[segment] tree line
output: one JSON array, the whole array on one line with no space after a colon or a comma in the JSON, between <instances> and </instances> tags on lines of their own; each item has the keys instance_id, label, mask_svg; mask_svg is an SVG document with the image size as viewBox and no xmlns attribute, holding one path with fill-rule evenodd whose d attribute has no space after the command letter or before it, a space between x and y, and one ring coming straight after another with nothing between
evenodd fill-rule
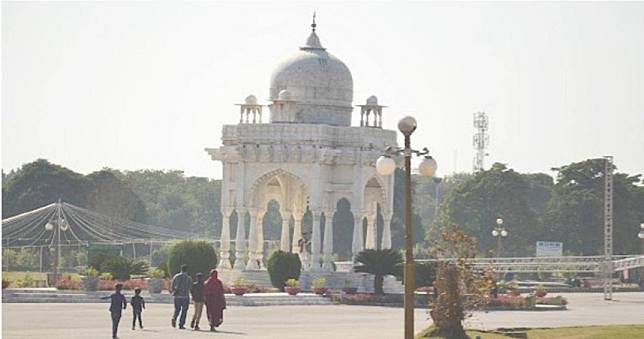
<instances>
[{"instance_id":1,"label":"tree line","mask_svg":"<svg viewBox=\"0 0 644 339\"><path fill-rule=\"evenodd\" d=\"M413 212L413 237L420 255L429 253L428 247L439 235L441 230L456 223L477 240L477 251L484 256L493 256L496 248L496 240L491 234L497 217L501 217L509 234L503 241L503 256L535 256L536 240L564 242L564 255L594 255L602 253L603 239L603 218L604 162L600 159L590 159L555 168L555 178L543 173L527 174L516 172L504 164L496 163L490 169L472 174L459 173L441 178L412 177ZM220 195L221 181L199 177L187 177L180 171L141 170L123 171L107 168L84 176L62 166L40 159L2 175L3 219L45 205L59 199L104 214L149 224L169 227L190 232L198 236L217 238L221 231ZM614 171L614 251L619 254L638 253L640 244L637 235L640 223L644 222L644 186L640 175L631 175ZM393 248L402 248L404 240L404 194L403 171L397 170L395 174L393 216L391 223ZM350 250L350 236L354 217L347 205L346 210L339 209L333 219L334 227L342 229L334 232L337 250L346 257ZM264 221L265 240L278 240L282 223L277 206L270 205ZM380 216L377 221L380 239L384 222ZM304 224L312 222L305 218Z\"/></svg>"},{"instance_id":2,"label":"tree line","mask_svg":"<svg viewBox=\"0 0 644 339\"><path fill-rule=\"evenodd\" d=\"M43 159L39 159L7 173L2 172L2 219L18 214L61 200L68 203L107 215L153 225L162 226L190 232L198 236L213 237L221 231L221 215L219 209L220 181L198 177L187 177L180 171L141 170L133 171L123 171L107 168L85 175L76 172Z\"/></svg>"}]
</instances>

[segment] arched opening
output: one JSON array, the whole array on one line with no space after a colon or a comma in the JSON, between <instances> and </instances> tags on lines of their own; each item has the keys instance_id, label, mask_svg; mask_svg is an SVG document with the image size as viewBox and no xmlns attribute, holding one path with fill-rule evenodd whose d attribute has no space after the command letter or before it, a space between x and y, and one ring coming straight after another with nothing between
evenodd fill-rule
<instances>
[{"instance_id":1,"label":"arched opening","mask_svg":"<svg viewBox=\"0 0 644 339\"><path fill-rule=\"evenodd\" d=\"M335 214L333 216L333 244L334 252L337 256L337 260L342 261L350 260L352 255L352 238L353 233L354 217L351 211L351 204L345 197L337 201Z\"/></svg>"}]
</instances>

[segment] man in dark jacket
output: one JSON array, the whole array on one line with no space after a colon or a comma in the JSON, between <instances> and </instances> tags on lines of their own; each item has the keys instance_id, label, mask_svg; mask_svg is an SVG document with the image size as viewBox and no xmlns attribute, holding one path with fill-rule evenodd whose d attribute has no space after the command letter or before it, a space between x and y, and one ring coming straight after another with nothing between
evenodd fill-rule
<instances>
[{"instance_id":1,"label":"man in dark jacket","mask_svg":"<svg viewBox=\"0 0 644 339\"><path fill-rule=\"evenodd\" d=\"M123 309L126 309L127 303L125 296L121 292L123 285L119 283L115 285L115 292L108 296L100 298L103 299L110 299L111 301L109 310L111 314L112 324L112 338L117 339L117 332Z\"/></svg>"},{"instance_id":2,"label":"man in dark jacket","mask_svg":"<svg viewBox=\"0 0 644 339\"><path fill-rule=\"evenodd\" d=\"M181 267L181 272L176 274L172 279L171 292L174 298L174 312L171 323L172 327L176 327L177 318L180 314L179 325L179 329L185 329L184 325L185 325L190 298L189 297L189 292L192 285L192 280L187 272L188 266L184 264Z\"/></svg>"},{"instance_id":3,"label":"man in dark jacket","mask_svg":"<svg viewBox=\"0 0 644 339\"><path fill-rule=\"evenodd\" d=\"M196 330L200 330L199 325L200 320L204 304L203 287L203 273L197 273L196 276L197 281L192 284L191 291L192 298L194 305L194 312L190 327Z\"/></svg>"},{"instance_id":4,"label":"man in dark jacket","mask_svg":"<svg viewBox=\"0 0 644 339\"><path fill-rule=\"evenodd\" d=\"M141 295L141 289L139 288L134 289L135 295L131 299L131 304L133 312L132 330L136 330L135 329L136 320L138 319L139 325L141 329L143 329L141 316L143 308L145 310L145 303L144 299Z\"/></svg>"}]
</instances>

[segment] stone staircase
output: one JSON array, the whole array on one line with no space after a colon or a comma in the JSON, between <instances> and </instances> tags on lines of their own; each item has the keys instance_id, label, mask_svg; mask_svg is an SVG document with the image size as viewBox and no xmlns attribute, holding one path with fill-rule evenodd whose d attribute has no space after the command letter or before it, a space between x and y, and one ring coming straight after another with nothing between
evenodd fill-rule
<instances>
[{"instance_id":1,"label":"stone staircase","mask_svg":"<svg viewBox=\"0 0 644 339\"><path fill-rule=\"evenodd\" d=\"M57 290L53 288L36 288L32 289L4 289L2 295L2 303L106 303L110 302L99 298L109 295L111 291L99 291L93 292L77 291ZM253 293L242 296L237 296L230 294L226 295L227 304L231 306L257 306L280 305L326 305L332 303L330 299L310 293L301 293L295 296L290 296L285 293ZM143 290L142 295L145 299L146 303L156 303L173 304L173 297L167 292L159 294L150 294ZM124 294L128 299L132 297L133 292L124 290Z\"/></svg>"},{"instance_id":2,"label":"stone staircase","mask_svg":"<svg viewBox=\"0 0 644 339\"><path fill-rule=\"evenodd\" d=\"M358 288L358 292L373 292L373 275L365 273L345 272L337 271L333 272L320 271L316 272L307 271L302 273L299 280L300 286L303 290L311 290L313 278L324 277L326 280L326 287L335 291L339 291L346 287L354 287ZM220 270L220 279L227 285L231 285L234 280L240 277L244 278L245 283L254 285L263 288L271 288L272 286L268 272L266 270L248 271L224 270ZM384 280L384 289L385 293L403 293L403 284L392 276L387 276Z\"/></svg>"}]
</instances>

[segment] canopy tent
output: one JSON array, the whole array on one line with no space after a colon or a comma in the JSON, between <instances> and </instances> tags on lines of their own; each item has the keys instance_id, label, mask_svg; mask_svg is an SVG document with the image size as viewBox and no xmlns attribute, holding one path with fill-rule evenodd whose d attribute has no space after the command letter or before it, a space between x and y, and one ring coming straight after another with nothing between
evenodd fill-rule
<instances>
[{"instance_id":1,"label":"canopy tent","mask_svg":"<svg viewBox=\"0 0 644 339\"><path fill-rule=\"evenodd\" d=\"M158 226L148 225L119 218L111 217L60 201L2 220L3 247L31 247L52 246L56 244L66 246L97 244L118 244L164 242L177 239L186 239L192 237L189 233Z\"/></svg>"}]
</instances>

